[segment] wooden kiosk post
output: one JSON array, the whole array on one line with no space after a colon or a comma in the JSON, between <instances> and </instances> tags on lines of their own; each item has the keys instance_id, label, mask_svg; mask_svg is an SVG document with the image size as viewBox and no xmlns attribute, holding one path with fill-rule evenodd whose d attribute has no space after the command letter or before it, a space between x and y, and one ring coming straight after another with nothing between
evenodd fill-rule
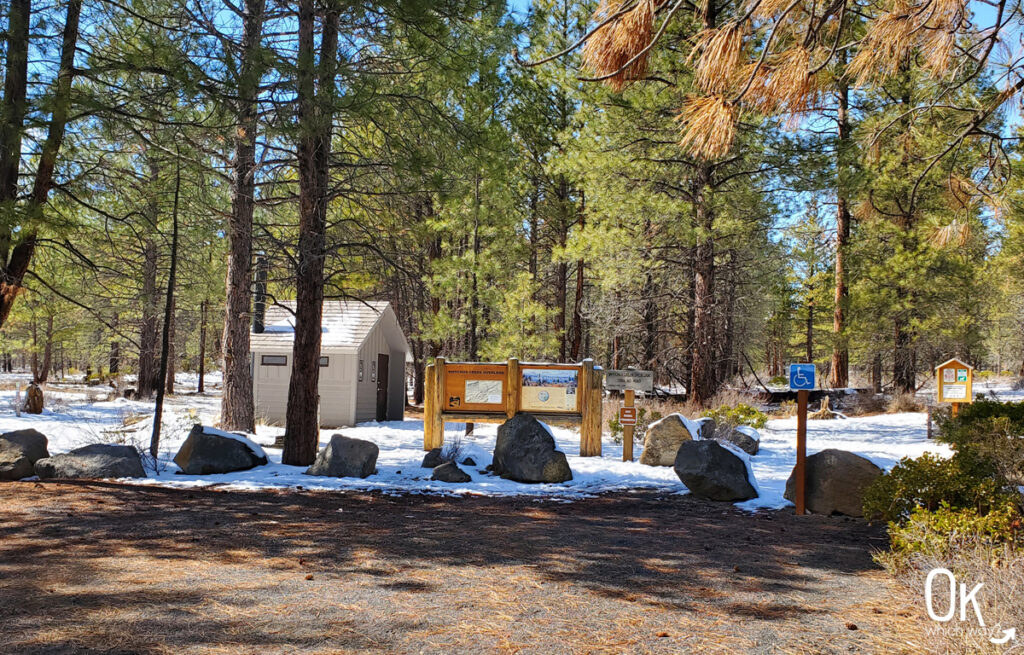
<instances>
[{"instance_id":1,"label":"wooden kiosk post","mask_svg":"<svg viewBox=\"0 0 1024 655\"><path fill-rule=\"evenodd\" d=\"M595 367L593 359L583 359L581 373L579 381L579 392L581 396L580 455L584 457L601 456L602 452L601 431L602 397L602 372L599 367Z\"/></svg>"}]
</instances>

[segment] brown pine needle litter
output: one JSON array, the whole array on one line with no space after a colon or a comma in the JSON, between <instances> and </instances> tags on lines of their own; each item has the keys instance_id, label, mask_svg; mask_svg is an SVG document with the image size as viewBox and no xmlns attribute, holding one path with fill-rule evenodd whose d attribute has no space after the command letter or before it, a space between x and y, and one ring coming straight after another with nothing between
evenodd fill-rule
<instances>
[{"instance_id":1,"label":"brown pine needle litter","mask_svg":"<svg viewBox=\"0 0 1024 655\"><path fill-rule=\"evenodd\" d=\"M738 113L736 105L720 95L686 98L677 118L682 127L682 138L679 144L695 155L704 159L713 159L722 156L728 152L735 138Z\"/></svg>"},{"instance_id":2,"label":"brown pine needle litter","mask_svg":"<svg viewBox=\"0 0 1024 655\"><path fill-rule=\"evenodd\" d=\"M655 12L659 3L654 0L633 0L634 6L624 14L596 31L586 42L583 53L583 65L597 77L611 76L604 81L616 92L620 91L631 81L643 78L646 74L649 52L639 55L650 43L652 37ZM627 7L631 3L620 0L602 0L593 17L594 23L600 23ZM636 56L636 61L629 63Z\"/></svg>"}]
</instances>

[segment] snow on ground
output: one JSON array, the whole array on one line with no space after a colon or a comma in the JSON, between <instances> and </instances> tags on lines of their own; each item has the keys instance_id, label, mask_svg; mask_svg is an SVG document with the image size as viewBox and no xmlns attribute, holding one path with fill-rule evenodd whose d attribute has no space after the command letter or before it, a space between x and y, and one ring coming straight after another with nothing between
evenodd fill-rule
<instances>
[{"instance_id":1,"label":"snow on ground","mask_svg":"<svg viewBox=\"0 0 1024 655\"><path fill-rule=\"evenodd\" d=\"M281 450L271 446L283 428L260 425L252 439L263 447L271 462L266 466L226 475L180 476L172 459L195 421L210 425L217 421L220 399L217 393L186 393L169 397L165 409L158 472L149 471L150 479L134 483L181 487L217 487L238 490L297 488L316 490L377 490L388 493L420 493L514 495L570 500L604 492L644 489L673 493L687 493L671 467L651 467L621 460L622 447L606 437L601 458L579 458L579 436L573 429L551 427L559 449L566 453L574 480L564 484L527 485L487 475L482 471L490 463L498 426L477 423L475 436L462 439L463 457L473 457L476 466L461 466L473 479L467 484L449 484L430 480L431 470L422 468L422 421L365 423L353 428L321 430L320 443L322 447L335 432L372 441L379 446L378 473L366 479L316 477L303 475L306 468L280 465ZM39 416L13 414L14 390L0 390L0 432L33 427L48 436L50 453L64 452L89 443L127 443L146 448L152 424L152 403L107 398L107 389L93 387L86 390L47 389L47 410ZM927 439L924 413L907 413L827 421L808 421L808 455L830 447L859 453L887 470L905 456L916 457L926 452L949 455L949 448ZM781 497L795 460L796 418L771 420L761 434L759 455L749 458L762 496L738 505L744 509L781 508L790 504ZM446 424L446 444L463 434L462 424ZM181 389L195 389L182 381Z\"/></svg>"}]
</instances>

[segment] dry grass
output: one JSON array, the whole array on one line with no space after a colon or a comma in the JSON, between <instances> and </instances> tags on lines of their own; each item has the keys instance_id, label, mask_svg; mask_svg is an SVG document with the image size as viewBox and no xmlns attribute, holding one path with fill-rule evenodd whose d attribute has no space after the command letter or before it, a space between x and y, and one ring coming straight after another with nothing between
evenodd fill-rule
<instances>
[{"instance_id":1,"label":"dry grass","mask_svg":"<svg viewBox=\"0 0 1024 655\"><path fill-rule=\"evenodd\" d=\"M923 402L918 399L914 393L902 393L900 394L894 394L890 400L887 408L889 413L921 412L925 410L925 406Z\"/></svg>"},{"instance_id":2,"label":"dry grass","mask_svg":"<svg viewBox=\"0 0 1024 655\"><path fill-rule=\"evenodd\" d=\"M851 416L862 416L875 415L885 413L888 407L888 403L886 399L883 395L868 391L866 392L859 392L851 399L847 399L844 412Z\"/></svg>"},{"instance_id":3,"label":"dry grass","mask_svg":"<svg viewBox=\"0 0 1024 655\"><path fill-rule=\"evenodd\" d=\"M1024 553L1011 550L997 550L964 537L949 556L940 558L922 555L912 558L908 566L893 571L894 584L905 603L926 627L919 632L917 644L920 653L951 655L995 655L1008 652L1007 646L991 644L990 638L1002 636L1002 629L1024 625L1024 606L1019 602L1024 596ZM986 628L981 628L972 614L972 609L968 605L969 621L956 620L945 623L932 622L925 615L923 592L928 573L935 568L944 568L953 572L958 583L963 582L970 589L981 583L983 587L976 597ZM939 577L933 590L937 612L943 614L948 603L948 578Z\"/></svg>"}]
</instances>

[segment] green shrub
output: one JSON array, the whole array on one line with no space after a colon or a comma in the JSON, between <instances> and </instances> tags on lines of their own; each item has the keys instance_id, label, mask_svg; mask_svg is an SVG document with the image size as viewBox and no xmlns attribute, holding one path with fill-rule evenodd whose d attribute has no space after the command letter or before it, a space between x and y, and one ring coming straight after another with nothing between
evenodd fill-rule
<instances>
[{"instance_id":1,"label":"green shrub","mask_svg":"<svg viewBox=\"0 0 1024 655\"><path fill-rule=\"evenodd\" d=\"M944 412L938 416L939 440L949 444L959 453L985 463L1008 483L1014 486L1024 485L1024 403L1006 403L989 400L979 400L974 403L963 405L958 416L954 418L948 413Z\"/></svg>"},{"instance_id":2,"label":"green shrub","mask_svg":"<svg viewBox=\"0 0 1024 655\"><path fill-rule=\"evenodd\" d=\"M645 407L637 407L637 422L634 431L634 439L641 437L645 434L649 425L663 418L662 414L655 410L649 410ZM608 421L609 428L612 436L615 443L621 443L624 435L624 427L619 420L617 411L615 416Z\"/></svg>"},{"instance_id":3,"label":"green shrub","mask_svg":"<svg viewBox=\"0 0 1024 655\"><path fill-rule=\"evenodd\" d=\"M782 375L772 377L768 382L768 385L775 386L781 386L788 387L789 381L787 377Z\"/></svg>"},{"instance_id":4,"label":"green shrub","mask_svg":"<svg viewBox=\"0 0 1024 655\"><path fill-rule=\"evenodd\" d=\"M893 572L905 569L914 558L921 557L942 560L952 560L966 544L991 550L997 550L1004 546L1012 548L1024 544L1024 518L1017 503L1011 498L1007 497L984 513L972 508L954 508L944 502L934 511L919 507L914 509L905 523L892 522L889 526L891 552L878 557L879 561Z\"/></svg>"},{"instance_id":5,"label":"green shrub","mask_svg":"<svg viewBox=\"0 0 1024 655\"><path fill-rule=\"evenodd\" d=\"M704 411L702 416L713 418L718 426L729 426L746 425L760 430L767 424L768 416L763 412L749 405L741 403L733 407L723 405L717 408Z\"/></svg>"},{"instance_id":6,"label":"green shrub","mask_svg":"<svg viewBox=\"0 0 1024 655\"><path fill-rule=\"evenodd\" d=\"M990 370L984 370L976 372L975 376L981 379L985 379L990 378L995 376L995 372Z\"/></svg>"},{"instance_id":7,"label":"green shrub","mask_svg":"<svg viewBox=\"0 0 1024 655\"><path fill-rule=\"evenodd\" d=\"M993 470L984 463L968 456L957 455L948 459L931 454L926 454L916 459L904 458L889 472L881 476L864 492L864 513L868 519L899 523L906 522L917 507L935 511L944 503L955 509L971 508L983 513L1005 501L1004 486Z\"/></svg>"}]
</instances>

